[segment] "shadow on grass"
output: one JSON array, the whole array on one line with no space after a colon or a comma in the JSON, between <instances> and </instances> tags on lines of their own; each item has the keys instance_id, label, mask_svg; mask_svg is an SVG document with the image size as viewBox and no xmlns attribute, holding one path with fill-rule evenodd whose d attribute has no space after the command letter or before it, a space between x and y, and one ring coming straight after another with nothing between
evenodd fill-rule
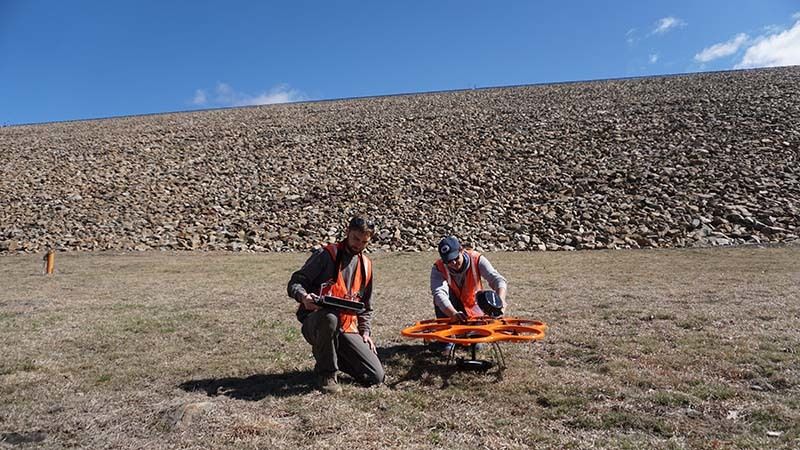
<instances>
[{"instance_id":1,"label":"shadow on grass","mask_svg":"<svg viewBox=\"0 0 800 450\"><path fill-rule=\"evenodd\" d=\"M182 389L189 392L202 391L212 397L223 395L234 399L254 401L258 401L268 396L279 397L286 397L306 394L313 391L313 373L308 371L292 371L278 374L256 374L245 378L233 377L217 378L187 381L178 386Z\"/></svg>"},{"instance_id":2,"label":"shadow on grass","mask_svg":"<svg viewBox=\"0 0 800 450\"><path fill-rule=\"evenodd\" d=\"M312 371L291 371L277 374L258 374L243 378L237 377L214 378L186 381L178 386L188 392L204 391L210 397L223 396L239 400L258 401L268 396L277 397L286 397L307 394L314 391L314 375ZM448 364L439 352L433 351L425 345L413 345L404 344L378 348L378 355L391 381L386 383L389 388L397 390L402 383L417 382L421 384L441 384L440 388L445 389L451 385L451 377L462 370L452 363ZM495 369L488 372L475 372L475 374L492 375L498 380L502 378L502 373ZM347 376L339 380L345 383L352 382Z\"/></svg>"},{"instance_id":3,"label":"shadow on grass","mask_svg":"<svg viewBox=\"0 0 800 450\"><path fill-rule=\"evenodd\" d=\"M442 380L439 388L444 389L452 385L451 378L454 374L466 371L452 363L448 363L444 357L439 352L431 350L427 345L420 344L414 345L402 344L378 349L378 353L387 373L392 376L392 381L386 383L390 389L399 389L400 385L411 381L423 384L438 384L438 380ZM502 372L495 368L487 372L477 372L467 371L473 373L477 376L493 376L497 382L502 379Z\"/></svg>"}]
</instances>

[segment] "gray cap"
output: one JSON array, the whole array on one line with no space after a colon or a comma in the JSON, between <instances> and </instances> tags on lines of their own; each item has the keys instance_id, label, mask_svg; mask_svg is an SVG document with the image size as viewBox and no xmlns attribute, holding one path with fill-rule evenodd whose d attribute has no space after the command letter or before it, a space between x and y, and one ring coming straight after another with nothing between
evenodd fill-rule
<instances>
[{"instance_id":1,"label":"gray cap","mask_svg":"<svg viewBox=\"0 0 800 450\"><path fill-rule=\"evenodd\" d=\"M440 241L438 245L438 251L441 259L446 263L453 260L457 258L460 252L461 247L458 239L453 236L447 236Z\"/></svg>"}]
</instances>

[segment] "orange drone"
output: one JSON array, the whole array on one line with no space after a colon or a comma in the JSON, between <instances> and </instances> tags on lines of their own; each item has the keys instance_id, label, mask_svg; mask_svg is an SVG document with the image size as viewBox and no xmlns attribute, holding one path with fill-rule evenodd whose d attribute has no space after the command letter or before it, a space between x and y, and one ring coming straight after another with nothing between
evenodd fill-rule
<instances>
[{"instance_id":1,"label":"orange drone","mask_svg":"<svg viewBox=\"0 0 800 450\"><path fill-rule=\"evenodd\" d=\"M539 321L509 317L493 317L488 315L459 322L446 318L424 320L402 330L401 334L406 337L437 341L453 344L447 355L448 365L454 358L457 345L468 346L471 352L471 359L466 360L460 359L456 360L457 365L464 368L483 370L490 368L493 364L488 361L476 359L476 348L478 344L490 344L496 360L502 369L506 367L503 355L498 343L503 341L516 342L525 342L543 339L548 325Z\"/></svg>"}]
</instances>

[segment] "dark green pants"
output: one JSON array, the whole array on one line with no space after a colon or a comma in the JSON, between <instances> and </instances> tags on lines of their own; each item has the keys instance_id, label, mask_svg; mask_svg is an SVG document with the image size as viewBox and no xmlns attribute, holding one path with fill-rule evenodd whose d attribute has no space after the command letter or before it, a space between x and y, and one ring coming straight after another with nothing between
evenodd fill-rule
<instances>
[{"instance_id":1,"label":"dark green pants","mask_svg":"<svg viewBox=\"0 0 800 450\"><path fill-rule=\"evenodd\" d=\"M319 374L325 374L341 370L360 382L368 385L382 383L385 377L384 370L377 356L357 333L342 333L339 328L339 323L337 314L329 309L321 309L310 314L302 322L302 333L307 342L311 344L314 357L316 361L315 372Z\"/></svg>"}]
</instances>

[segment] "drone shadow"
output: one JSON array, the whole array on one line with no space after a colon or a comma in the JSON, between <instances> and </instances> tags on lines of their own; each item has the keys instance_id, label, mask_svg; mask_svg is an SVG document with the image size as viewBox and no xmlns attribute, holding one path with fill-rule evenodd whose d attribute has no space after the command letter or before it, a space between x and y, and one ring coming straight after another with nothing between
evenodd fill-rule
<instances>
[{"instance_id":1,"label":"drone shadow","mask_svg":"<svg viewBox=\"0 0 800 450\"><path fill-rule=\"evenodd\" d=\"M440 388L444 389L455 383L451 379L455 374L463 372L473 373L479 376L492 376L495 382L502 381L502 370L494 369L487 371L467 371L457 366L454 361L449 361L437 351L431 349L428 345L421 344L415 345L402 344L378 349L378 354L388 374L393 375L393 380L386 383L390 389L399 389L401 384L409 382L416 382L429 385L436 384L441 380Z\"/></svg>"}]
</instances>

